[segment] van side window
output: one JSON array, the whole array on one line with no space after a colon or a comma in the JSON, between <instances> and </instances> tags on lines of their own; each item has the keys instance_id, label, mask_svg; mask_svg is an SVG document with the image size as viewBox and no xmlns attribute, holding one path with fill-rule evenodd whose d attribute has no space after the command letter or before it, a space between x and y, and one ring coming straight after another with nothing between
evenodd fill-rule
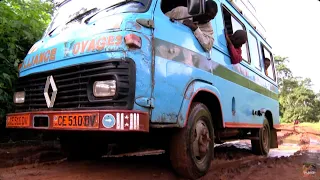
<instances>
[{"instance_id":1,"label":"van side window","mask_svg":"<svg viewBox=\"0 0 320 180\"><path fill-rule=\"evenodd\" d=\"M257 38L253 35L251 31L250 32L248 37L248 41L250 50L250 55L252 64L259 70L261 71L261 66L259 54Z\"/></svg>"},{"instance_id":2,"label":"van side window","mask_svg":"<svg viewBox=\"0 0 320 180\"><path fill-rule=\"evenodd\" d=\"M225 29L227 30L228 34L232 34L236 31L240 29L241 30L245 30L245 28L243 24L241 24L239 20L227 10L227 8L223 6L223 14ZM248 47L247 42L246 44L242 46L241 51L242 49L242 57L246 62L250 63L249 55L248 54Z\"/></svg>"},{"instance_id":3,"label":"van side window","mask_svg":"<svg viewBox=\"0 0 320 180\"><path fill-rule=\"evenodd\" d=\"M164 14L179 6L182 6L187 7L187 1L185 0L172 1L168 0L162 0L161 3L161 10L162 10Z\"/></svg>"},{"instance_id":4,"label":"van side window","mask_svg":"<svg viewBox=\"0 0 320 180\"><path fill-rule=\"evenodd\" d=\"M274 67L273 57L271 52L263 45L262 46L263 54L264 70L266 75L272 79L275 80Z\"/></svg>"}]
</instances>

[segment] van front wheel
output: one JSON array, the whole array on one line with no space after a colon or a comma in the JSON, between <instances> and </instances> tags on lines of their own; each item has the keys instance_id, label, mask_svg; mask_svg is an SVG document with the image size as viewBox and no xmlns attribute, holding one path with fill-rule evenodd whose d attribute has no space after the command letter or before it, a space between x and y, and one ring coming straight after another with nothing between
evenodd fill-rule
<instances>
[{"instance_id":1,"label":"van front wheel","mask_svg":"<svg viewBox=\"0 0 320 180\"><path fill-rule=\"evenodd\" d=\"M170 146L170 157L171 163L175 171L181 176L191 179L197 179L206 174L210 167L211 161L213 156L214 140L214 128L213 128L211 115L208 109L204 104L200 103L193 103L190 110L186 127L180 130L173 135Z\"/></svg>"}]
</instances>

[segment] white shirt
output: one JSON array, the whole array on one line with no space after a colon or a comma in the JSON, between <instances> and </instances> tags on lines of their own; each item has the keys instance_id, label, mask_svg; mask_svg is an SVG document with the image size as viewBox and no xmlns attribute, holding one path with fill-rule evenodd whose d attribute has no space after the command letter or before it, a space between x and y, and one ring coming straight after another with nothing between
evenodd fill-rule
<instances>
[{"instance_id":1,"label":"white shirt","mask_svg":"<svg viewBox=\"0 0 320 180\"><path fill-rule=\"evenodd\" d=\"M210 21L208 23L204 24L198 24L198 28L194 31L195 38L196 37L201 45L206 51L210 51L213 46L214 41L213 34L213 30ZM178 19L190 16L187 7L179 6L164 14L167 16L173 19ZM183 20L179 20L180 23L183 23ZM190 20L192 20L191 17Z\"/></svg>"}]
</instances>

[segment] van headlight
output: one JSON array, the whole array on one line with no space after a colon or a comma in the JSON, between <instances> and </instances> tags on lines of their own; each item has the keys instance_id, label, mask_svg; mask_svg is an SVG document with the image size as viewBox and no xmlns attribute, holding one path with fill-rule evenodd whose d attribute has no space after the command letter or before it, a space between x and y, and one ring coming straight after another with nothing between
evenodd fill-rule
<instances>
[{"instance_id":1,"label":"van headlight","mask_svg":"<svg viewBox=\"0 0 320 180\"><path fill-rule=\"evenodd\" d=\"M107 80L103 81L95 81L93 85L93 93L95 97L110 97L115 95L116 93L116 81L114 80Z\"/></svg>"},{"instance_id":2,"label":"van headlight","mask_svg":"<svg viewBox=\"0 0 320 180\"><path fill-rule=\"evenodd\" d=\"M19 91L21 92L15 92L14 95L13 99L15 104L20 104L25 102L25 92L23 91Z\"/></svg>"}]
</instances>

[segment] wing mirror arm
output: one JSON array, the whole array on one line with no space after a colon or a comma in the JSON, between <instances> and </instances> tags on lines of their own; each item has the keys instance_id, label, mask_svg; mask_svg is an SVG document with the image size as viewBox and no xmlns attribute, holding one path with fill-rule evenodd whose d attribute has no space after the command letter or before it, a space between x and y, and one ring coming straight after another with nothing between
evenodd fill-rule
<instances>
[{"instance_id":1,"label":"wing mirror arm","mask_svg":"<svg viewBox=\"0 0 320 180\"><path fill-rule=\"evenodd\" d=\"M188 12L190 15L190 16L182 18L176 19L174 19L170 18L170 21L173 22L176 20L182 20L197 16L204 14L205 14L205 0L187 0L187 4Z\"/></svg>"}]
</instances>

